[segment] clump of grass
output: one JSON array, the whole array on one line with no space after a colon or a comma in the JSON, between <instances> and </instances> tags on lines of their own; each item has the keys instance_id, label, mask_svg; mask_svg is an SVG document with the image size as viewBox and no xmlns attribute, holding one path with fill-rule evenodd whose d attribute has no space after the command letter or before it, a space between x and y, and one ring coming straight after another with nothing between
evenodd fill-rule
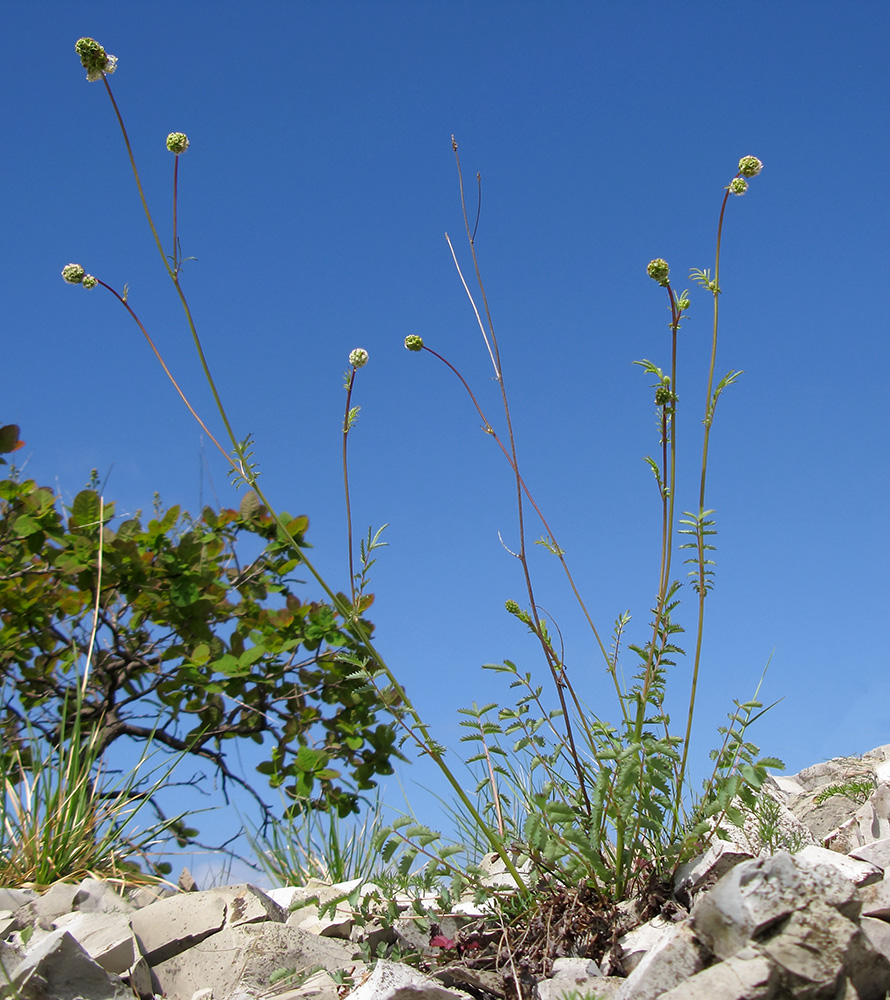
<instances>
[{"instance_id":1,"label":"clump of grass","mask_svg":"<svg viewBox=\"0 0 890 1000\"><path fill-rule=\"evenodd\" d=\"M381 824L381 803L379 797L368 810L362 823L341 819L335 810L320 811L309 803L290 803L283 819L272 821L265 829L246 833L260 867L275 885L304 886L311 878L333 884L359 879L368 880L380 859L376 840Z\"/></svg>"},{"instance_id":2,"label":"clump of grass","mask_svg":"<svg viewBox=\"0 0 890 1000\"><path fill-rule=\"evenodd\" d=\"M58 739L55 744L31 730L21 744L7 751L0 800L0 884L44 888L58 881L91 877L129 884L155 882L170 873L170 865L156 860L156 855L183 817L153 822L139 830L136 820L169 776L170 766L152 780L158 769L149 767L150 750L144 748L134 768L116 780L108 772L103 755L101 726L85 728L77 704L63 710Z\"/></svg>"},{"instance_id":3,"label":"clump of grass","mask_svg":"<svg viewBox=\"0 0 890 1000\"><path fill-rule=\"evenodd\" d=\"M60 880L75 881L88 876L128 884L156 882L171 872L170 864L156 860L157 854L172 837L181 844L196 832L184 827L181 815L168 819L160 816L140 829L135 822L146 807L157 809L154 796L167 782L181 756L160 766L150 764L152 739L147 740L134 767L114 780L107 766L103 739L104 719L100 717L87 724L84 719L84 700L96 638L102 571L101 533L104 519L100 501L96 594L93 621L83 673L74 687L74 695L63 700L55 734L40 733L27 720L22 733L8 733L0 760L3 770L0 798L0 884L44 888Z\"/></svg>"}]
</instances>

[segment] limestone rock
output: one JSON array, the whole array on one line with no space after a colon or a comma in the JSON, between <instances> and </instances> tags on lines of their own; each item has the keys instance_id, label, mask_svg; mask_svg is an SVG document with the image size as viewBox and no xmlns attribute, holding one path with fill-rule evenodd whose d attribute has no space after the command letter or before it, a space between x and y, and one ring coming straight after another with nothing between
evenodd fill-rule
<instances>
[{"instance_id":1,"label":"limestone rock","mask_svg":"<svg viewBox=\"0 0 890 1000\"><path fill-rule=\"evenodd\" d=\"M12 972L12 982L22 997L38 998L51 997L55 1000L74 1000L79 997L94 1000L123 1000L130 993L120 978L108 973L98 965L66 930L60 929L50 933L28 952L23 960Z\"/></svg>"},{"instance_id":2,"label":"limestone rock","mask_svg":"<svg viewBox=\"0 0 890 1000\"><path fill-rule=\"evenodd\" d=\"M692 913L692 923L697 934L719 958L726 959L746 945L750 939L770 926L787 917L810 900L820 900L849 916L858 916L859 905L854 887L835 870L822 866L810 867L785 852L780 852L771 858L757 859L739 864L696 901Z\"/></svg>"},{"instance_id":3,"label":"limestone rock","mask_svg":"<svg viewBox=\"0 0 890 1000\"><path fill-rule=\"evenodd\" d=\"M153 966L189 949L207 937L220 931L226 923L226 903L219 894L204 892L200 893L178 894L138 910L132 915L131 923L142 953Z\"/></svg>"},{"instance_id":4,"label":"limestone rock","mask_svg":"<svg viewBox=\"0 0 890 1000\"><path fill-rule=\"evenodd\" d=\"M850 857L867 862L883 870L890 869L890 838L883 838L855 848L848 853Z\"/></svg>"},{"instance_id":5,"label":"limestone rock","mask_svg":"<svg viewBox=\"0 0 890 1000\"><path fill-rule=\"evenodd\" d=\"M856 886L861 887L881 881L883 877L882 869L865 861L835 852L828 849L810 845L793 856L809 865L825 865L834 869Z\"/></svg>"},{"instance_id":6,"label":"limestone rock","mask_svg":"<svg viewBox=\"0 0 890 1000\"><path fill-rule=\"evenodd\" d=\"M592 995L601 996L600 988L604 979L596 963L588 959L563 957L555 960L553 964L553 974L551 978L543 980L538 983L539 1000L565 1000L566 997Z\"/></svg>"},{"instance_id":7,"label":"limestone rock","mask_svg":"<svg viewBox=\"0 0 890 1000\"><path fill-rule=\"evenodd\" d=\"M200 989L211 988L215 999L225 1000L240 991L254 992L268 989L272 977L283 968L304 972L318 966L332 971L350 966L357 956L353 947L329 938L321 938L283 923L266 922L226 926L159 963L152 963L152 969L162 992L170 997L190 997Z\"/></svg>"},{"instance_id":8,"label":"limestone rock","mask_svg":"<svg viewBox=\"0 0 890 1000\"><path fill-rule=\"evenodd\" d=\"M693 894L702 887L714 883L737 864L755 856L749 850L731 841L714 839L705 853L680 866L674 874L674 891L684 890Z\"/></svg>"},{"instance_id":9,"label":"limestone rock","mask_svg":"<svg viewBox=\"0 0 890 1000\"><path fill-rule=\"evenodd\" d=\"M673 926L643 958L628 978L618 994L619 1000L654 1000L701 971L708 963L710 956L688 922Z\"/></svg>"},{"instance_id":10,"label":"limestone rock","mask_svg":"<svg viewBox=\"0 0 890 1000\"><path fill-rule=\"evenodd\" d=\"M353 991L349 1000L457 1000L457 998L467 998L465 994L446 989L433 980L410 967L380 959L367 979Z\"/></svg>"},{"instance_id":11,"label":"limestone rock","mask_svg":"<svg viewBox=\"0 0 890 1000\"><path fill-rule=\"evenodd\" d=\"M124 898L111 883L102 880L87 878L80 882L73 900L73 908L83 912L120 913L132 913L136 908L132 902Z\"/></svg>"},{"instance_id":12,"label":"limestone rock","mask_svg":"<svg viewBox=\"0 0 890 1000\"><path fill-rule=\"evenodd\" d=\"M699 972L683 983L662 994L661 1000L775 1000L779 986L779 974L770 961L755 948L747 946L725 961L713 965Z\"/></svg>"},{"instance_id":13,"label":"limestone rock","mask_svg":"<svg viewBox=\"0 0 890 1000\"><path fill-rule=\"evenodd\" d=\"M667 920L661 917L656 917L623 935L618 942L621 949L621 963L625 972L629 975L648 953L669 933L673 925Z\"/></svg>"},{"instance_id":14,"label":"limestone rock","mask_svg":"<svg viewBox=\"0 0 890 1000\"><path fill-rule=\"evenodd\" d=\"M91 912L75 912L59 918L55 922L57 928L63 928L75 938L94 961L98 963L105 971L119 975L125 974L142 956L126 914Z\"/></svg>"}]
</instances>

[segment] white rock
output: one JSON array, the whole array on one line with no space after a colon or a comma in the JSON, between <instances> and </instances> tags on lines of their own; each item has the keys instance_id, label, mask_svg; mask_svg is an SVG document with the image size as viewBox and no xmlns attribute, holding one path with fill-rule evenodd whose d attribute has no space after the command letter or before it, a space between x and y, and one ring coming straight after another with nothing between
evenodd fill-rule
<instances>
[{"instance_id":1,"label":"white rock","mask_svg":"<svg viewBox=\"0 0 890 1000\"><path fill-rule=\"evenodd\" d=\"M108 973L98 965L66 930L60 929L48 934L27 952L23 960L12 972L13 985L23 994L47 995L59 1000L72 1000L85 997L100 1000L123 1000L129 992L121 979Z\"/></svg>"},{"instance_id":2,"label":"white rock","mask_svg":"<svg viewBox=\"0 0 890 1000\"><path fill-rule=\"evenodd\" d=\"M656 917L651 920L635 928L620 938L619 943L621 950L621 961L626 973L630 974L639 964L646 954L653 950L665 936L669 934L673 924L661 917Z\"/></svg>"},{"instance_id":3,"label":"white rock","mask_svg":"<svg viewBox=\"0 0 890 1000\"><path fill-rule=\"evenodd\" d=\"M367 979L350 994L349 1000L390 1000L398 991L400 1000L406 1000L409 996L415 1000L453 1000L467 995L446 989L416 970L404 965L380 959Z\"/></svg>"},{"instance_id":4,"label":"white rock","mask_svg":"<svg viewBox=\"0 0 890 1000\"><path fill-rule=\"evenodd\" d=\"M683 889L693 892L703 884L717 880L737 864L755 856L743 847L730 841L715 838L705 853L680 866L674 875L674 887L676 891Z\"/></svg>"},{"instance_id":5,"label":"white rock","mask_svg":"<svg viewBox=\"0 0 890 1000\"><path fill-rule=\"evenodd\" d=\"M810 867L785 852L780 852L773 857L743 862L734 868L696 901L691 917L696 932L718 957L726 959L746 945L753 936L777 921L787 917L810 900L820 900L840 911L845 911L854 915L858 909L855 887L834 869L823 866Z\"/></svg>"},{"instance_id":6,"label":"white rock","mask_svg":"<svg viewBox=\"0 0 890 1000\"><path fill-rule=\"evenodd\" d=\"M211 892L182 893L162 900L133 912L131 919L131 924L143 954L152 965L162 962L221 930L226 922L226 903L221 895Z\"/></svg>"},{"instance_id":7,"label":"white rock","mask_svg":"<svg viewBox=\"0 0 890 1000\"><path fill-rule=\"evenodd\" d=\"M883 838L855 848L848 853L850 857L867 862L882 869L890 869L890 838Z\"/></svg>"},{"instance_id":8,"label":"white rock","mask_svg":"<svg viewBox=\"0 0 890 1000\"><path fill-rule=\"evenodd\" d=\"M711 966L699 972L678 986L663 994L660 1000L770 1000L775 997L779 979L779 974L770 961L755 948L748 946L727 960Z\"/></svg>"},{"instance_id":9,"label":"white rock","mask_svg":"<svg viewBox=\"0 0 890 1000\"><path fill-rule=\"evenodd\" d=\"M802 861L810 866L819 865L827 865L835 869L859 888L882 880L884 871L873 864L817 846L811 845L794 854L794 858Z\"/></svg>"},{"instance_id":10,"label":"white rock","mask_svg":"<svg viewBox=\"0 0 890 1000\"><path fill-rule=\"evenodd\" d=\"M618 994L618 1000L655 1000L701 970L706 965L707 951L695 935L689 923L675 924L645 956L627 979Z\"/></svg>"},{"instance_id":11,"label":"white rock","mask_svg":"<svg viewBox=\"0 0 890 1000\"><path fill-rule=\"evenodd\" d=\"M141 956L126 913L76 912L60 917L55 921L56 927L62 927L70 933L99 965L108 972L123 976Z\"/></svg>"}]
</instances>

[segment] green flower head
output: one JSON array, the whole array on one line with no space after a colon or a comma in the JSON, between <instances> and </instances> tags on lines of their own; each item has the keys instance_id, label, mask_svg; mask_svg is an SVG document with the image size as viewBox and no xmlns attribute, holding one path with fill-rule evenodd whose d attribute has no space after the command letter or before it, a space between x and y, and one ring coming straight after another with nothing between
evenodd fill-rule
<instances>
[{"instance_id":1,"label":"green flower head","mask_svg":"<svg viewBox=\"0 0 890 1000\"><path fill-rule=\"evenodd\" d=\"M350 365L357 369L363 367L368 362L369 356L366 350L358 348L350 352L348 360Z\"/></svg>"},{"instance_id":2,"label":"green flower head","mask_svg":"<svg viewBox=\"0 0 890 1000\"><path fill-rule=\"evenodd\" d=\"M93 276L89 274L85 274L82 283L84 288L88 289L92 289L98 285L98 280Z\"/></svg>"},{"instance_id":3,"label":"green flower head","mask_svg":"<svg viewBox=\"0 0 890 1000\"><path fill-rule=\"evenodd\" d=\"M70 263L63 268L61 272L63 278L65 282L73 284L81 284L84 280L86 276L84 268L78 264Z\"/></svg>"},{"instance_id":4,"label":"green flower head","mask_svg":"<svg viewBox=\"0 0 890 1000\"><path fill-rule=\"evenodd\" d=\"M505 603L505 608L507 612L513 615L516 615L520 613L520 607L518 603L514 600L507 600Z\"/></svg>"},{"instance_id":5,"label":"green flower head","mask_svg":"<svg viewBox=\"0 0 890 1000\"><path fill-rule=\"evenodd\" d=\"M656 406L668 406L673 399L673 394L669 385L662 384L657 387L655 393L655 402Z\"/></svg>"},{"instance_id":6,"label":"green flower head","mask_svg":"<svg viewBox=\"0 0 890 1000\"><path fill-rule=\"evenodd\" d=\"M422 337L415 335L410 335L405 338L405 347L410 351L420 351L424 347Z\"/></svg>"},{"instance_id":7,"label":"green flower head","mask_svg":"<svg viewBox=\"0 0 890 1000\"><path fill-rule=\"evenodd\" d=\"M87 71L87 80L91 82L101 79L104 74L112 74L116 71L117 57L107 54L103 46L91 38L83 37L76 42L75 49L81 59L83 66Z\"/></svg>"},{"instance_id":8,"label":"green flower head","mask_svg":"<svg viewBox=\"0 0 890 1000\"><path fill-rule=\"evenodd\" d=\"M731 182L729 186L729 190L733 195L741 196L745 194L748 188L748 184L744 177L736 177Z\"/></svg>"},{"instance_id":9,"label":"green flower head","mask_svg":"<svg viewBox=\"0 0 890 1000\"><path fill-rule=\"evenodd\" d=\"M664 259L658 258L651 261L647 266L647 274L661 285L666 286L669 282L669 265Z\"/></svg>"},{"instance_id":10,"label":"green flower head","mask_svg":"<svg viewBox=\"0 0 890 1000\"><path fill-rule=\"evenodd\" d=\"M189 146L189 140L185 134L180 132L173 132L168 135L166 141L166 146L168 150L178 156L186 151Z\"/></svg>"},{"instance_id":11,"label":"green flower head","mask_svg":"<svg viewBox=\"0 0 890 1000\"><path fill-rule=\"evenodd\" d=\"M751 156L743 156L739 162L739 172L743 177L750 178L758 175L761 171L763 167L762 163L758 158Z\"/></svg>"}]
</instances>

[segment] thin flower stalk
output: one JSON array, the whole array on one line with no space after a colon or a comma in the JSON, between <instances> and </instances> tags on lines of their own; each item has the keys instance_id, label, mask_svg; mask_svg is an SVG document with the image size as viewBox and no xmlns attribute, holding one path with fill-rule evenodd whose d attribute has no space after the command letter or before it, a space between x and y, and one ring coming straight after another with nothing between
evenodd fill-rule
<instances>
[{"instance_id":1,"label":"thin flower stalk","mask_svg":"<svg viewBox=\"0 0 890 1000\"><path fill-rule=\"evenodd\" d=\"M356 349L350 353L349 359L351 368L347 376L346 388L347 392L342 434L342 461L347 523L348 557L350 588L353 607L356 607L356 593L354 563L354 548L348 467L347 452L348 434L356 422L359 407L352 408L351 403L354 384L357 371L367 363L368 353L362 349Z\"/></svg>"},{"instance_id":2,"label":"thin flower stalk","mask_svg":"<svg viewBox=\"0 0 890 1000\"><path fill-rule=\"evenodd\" d=\"M713 281L708 281L707 286L712 293L713 303L712 344L706 397L698 512L695 540L698 566L698 608L695 647L688 713L682 756L679 768L677 786L677 801L675 809L675 829L681 804L680 798L687 765L701 659L706 595L707 591L704 531L706 480L707 476L710 436L719 389L715 395L714 385L719 319L720 273L722 234L726 207L730 194L743 195L747 189L746 177L756 176L762 170L762 163L754 157L746 156L740 160L738 173L727 188L722 202L718 220ZM734 183L738 180L742 180L742 187Z\"/></svg>"}]
</instances>

